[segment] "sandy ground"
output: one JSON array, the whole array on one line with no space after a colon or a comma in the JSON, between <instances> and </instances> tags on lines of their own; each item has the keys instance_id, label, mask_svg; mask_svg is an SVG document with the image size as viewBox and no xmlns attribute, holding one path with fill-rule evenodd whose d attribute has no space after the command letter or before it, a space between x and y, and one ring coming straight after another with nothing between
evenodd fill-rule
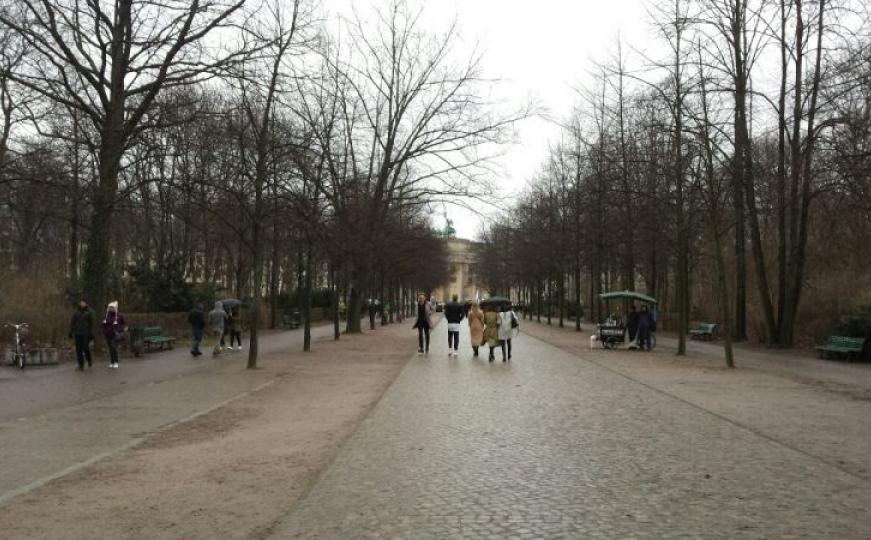
<instances>
[{"instance_id":1,"label":"sandy ground","mask_svg":"<svg viewBox=\"0 0 871 540\"><path fill-rule=\"evenodd\" d=\"M715 343L690 343L688 356L676 357L676 339L659 338L656 351L650 352L603 350L600 346L590 349L591 326L586 325L584 331L524 321L522 331L585 359L766 437L771 441L811 456L821 462L838 468L871 487L871 365L818 360L801 351L781 351L767 352L756 347L738 347L735 352L737 369L726 369L721 346Z\"/></svg>"},{"instance_id":2,"label":"sandy ground","mask_svg":"<svg viewBox=\"0 0 871 540\"><path fill-rule=\"evenodd\" d=\"M408 324L394 324L360 336L344 336L338 343L325 338L314 343L313 353L287 352L262 357L262 369L275 371L275 377L260 389L194 419L157 431L142 443L9 501L0 508L0 538L256 538L265 534L313 482L402 369L417 347Z\"/></svg>"}]
</instances>

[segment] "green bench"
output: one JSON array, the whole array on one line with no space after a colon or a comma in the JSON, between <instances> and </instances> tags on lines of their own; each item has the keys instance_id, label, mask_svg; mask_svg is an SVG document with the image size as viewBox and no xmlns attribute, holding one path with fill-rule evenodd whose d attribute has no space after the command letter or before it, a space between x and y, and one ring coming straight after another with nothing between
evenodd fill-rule
<instances>
[{"instance_id":1,"label":"green bench","mask_svg":"<svg viewBox=\"0 0 871 540\"><path fill-rule=\"evenodd\" d=\"M142 341L146 352L150 351L152 347L156 347L161 351L165 344L169 349L173 349L173 344L176 338L162 335L162 328L158 326L154 327L145 327L142 331Z\"/></svg>"},{"instance_id":2,"label":"green bench","mask_svg":"<svg viewBox=\"0 0 871 540\"><path fill-rule=\"evenodd\" d=\"M841 336L829 336L827 344L816 347L820 358L828 358L834 355L839 358L845 356L848 360L857 359L861 359L866 340L865 338L860 338Z\"/></svg>"},{"instance_id":3,"label":"green bench","mask_svg":"<svg viewBox=\"0 0 871 540\"><path fill-rule=\"evenodd\" d=\"M301 323L301 316L298 310L291 312L286 312L282 314L282 324L284 328L289 329L295 329L300 327Z\"/></svg>"},{"instance_id":4,"label":"green bench","mask_svg":"<svg viewBox=\"0 0 871 540\"><path fill-rule=\"evenodd\" d=\"M713 340L718 329L718 325L713 323L700 323L697 328L690 329L689 333L692 339L709 340L707 341Z\"/></svg>"}]
</instances>

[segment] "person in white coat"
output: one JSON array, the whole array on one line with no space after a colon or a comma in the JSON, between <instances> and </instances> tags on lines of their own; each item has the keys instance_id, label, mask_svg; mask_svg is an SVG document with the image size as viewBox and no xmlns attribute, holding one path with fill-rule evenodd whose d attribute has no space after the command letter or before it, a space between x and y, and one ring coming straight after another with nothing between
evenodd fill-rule
<instances>
[{"instance_id":1,"label":"person in white coat","mask_svg":"<svg viewBox=\"0 0 871 540\"><path fill-rule=\"evenodd\" d=\"M510 360L512 351L512 339L515 332L519 327L519 322L513 310L508 306L503 306L502 310L499 314L500 319L499 328L499 336L502 353L503 362Z\"/></svg>"}]
</instances>

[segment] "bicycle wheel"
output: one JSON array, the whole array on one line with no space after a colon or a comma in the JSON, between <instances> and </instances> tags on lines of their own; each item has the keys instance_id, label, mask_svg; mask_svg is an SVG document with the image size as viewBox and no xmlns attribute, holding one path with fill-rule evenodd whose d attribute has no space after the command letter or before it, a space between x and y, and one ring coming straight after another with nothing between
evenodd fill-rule
<instances>
[{"instance_id":1,"label":"bicycle wheel","mask_svg":"<svg viewBox=\"0 0 871 540\"><path fill-rule=\"evenodd\" d=\"M18 368L20 369L24 369L26 361L26 354L20 351L16 353L16 363Z\"/></svg>"}]
</instances>

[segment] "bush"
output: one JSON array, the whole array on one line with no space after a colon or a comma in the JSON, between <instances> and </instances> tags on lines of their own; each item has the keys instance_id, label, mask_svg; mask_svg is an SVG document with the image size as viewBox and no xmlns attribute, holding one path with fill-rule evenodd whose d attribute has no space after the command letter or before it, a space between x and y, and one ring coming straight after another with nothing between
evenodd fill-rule
<instances>
[{"instance_id":1,"label":"bush","mask_svg":"<svg viewBox=\"0 0 871 540\"><path fill-rule=\"evenodd\" d=\"M134 266L128 269L132 280L131 288L127 304L146 312L180 312L189 310L195 301L203 301L205 305L211 295L199 290L185 279L184 261L180 259L171 259L162 262L154 267L147 266Z\"/></svg>"},{"instance_id":2,"label":"bush","mask_svg":"<svg viewBox=\"0 0 871 540\"><path fill-rule=\"evenodd\" d=\"M852 337L858 337L871 339L871 305L865 306L857 306L850 311L836 318L833 324L833 335L838 335Z\"/></svg>"},{"instance_id":3,"label":"bush","mask_svg":"<svg viewBox=\"0 0 871 540\"><path fill-rule=\"evenodd\" d=\"M301 309L302 305L302 290L295 290L289 293L284 292L278 295L277 302L278 307L282 310L297 309ZM321 288L312 290L312 308L328 308L332 307L333 299L332 290L328 288Z\"/></svg>"},{"instance_id":4,"label":"bush","mask_svg":"<svg viewBox=\"0 0 871 540\"><path fill-rule=\"evenodd\" d=\"M871 358L871 305L857 306L848 312L836 318L832 326L832 334L842 336L862 338L866 339L865 349L862 354L864 360Z\"/></svg>"},{"instance_id":5,"label":"bush","mask_svg":"<svg viewBox=\"0 0 871 540\"><path fill-rule=\"evenodd\" d=\"M579 317L583 318L584 314L584 310L583 305L575 301L571 301L566 304L566 309L568 317L574 318Z\"/></svg>"}]
</instances>

